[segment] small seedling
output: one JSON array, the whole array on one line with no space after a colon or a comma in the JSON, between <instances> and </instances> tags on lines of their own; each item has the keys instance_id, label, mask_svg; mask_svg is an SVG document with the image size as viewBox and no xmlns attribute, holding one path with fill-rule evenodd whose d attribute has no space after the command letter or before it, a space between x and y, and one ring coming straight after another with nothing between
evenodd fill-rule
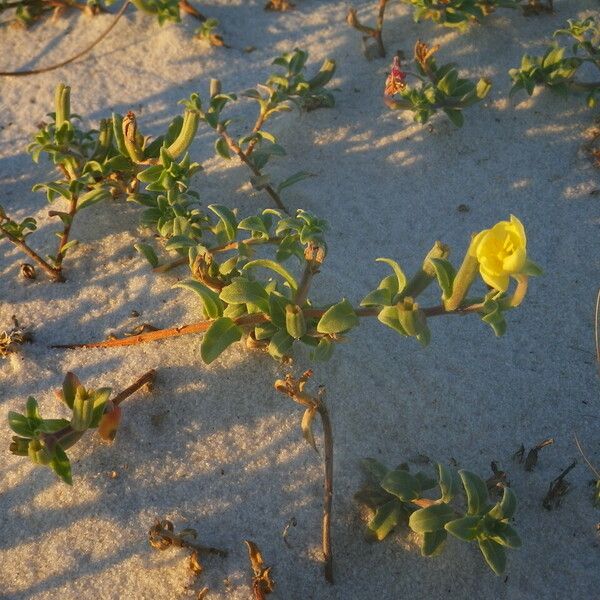
<instances>
[{"instance_id":1,"label":"small seedling","mask_svg":"<svg viewBox=\"0 0 600 600\"><path fill-rule=\"evenodd\" d=\"M111 389L106 387L95 390L84 388L73 373L67 373L61 390L56 392L57 397L65 404L72 413L70 420L62 418L56 419L45 419L41 417L36 399L32 397L27 398L25 414L9 411L8 416L8 424L15 434L10 445L10 452L20 456L28 456L36 464L47 466L53 470L59 478L68 484L72 484L71 464L66 451L79 441L88 429L97 429L101 439L110 443L114 440L121 418L120 404L131 395L141 388L152 384L156 371L150 370L129 387L110 399Z\"/></svg>"},{"instance_id":2,"label":"small seedling","mask_svg":"<svg viewBox=\"0 0 600 600\"><path fill-rule=\"evenodd\" d=\"M574 20L568 20L567 27L555 31L554 36L567 36L572 42L570 50L555 43L549 46L543 56L523 55L520 68L510 69L509 74L513 82L510 95L524 89L530 97L536 86L543 85L565 97L571 92L585 94L588 106L592 107L596 106L597 98L600 94L600 81L585 81L579 77L584 65L589 64L600 71L600 25L593 16L580 21Z\"/></svg>"},{"instance_id":3,"label":"small seedling","mask_svg":"<svg viewBox=\"0 0 600 600\"><path fill-rule=\"evenodd\" d=\"M252 591L254 600L265 600L267 595L273 592L275 585L271 575L271 567L265 567L261 551L255 543L249 540L245 540L252 572Z\"/></svg>"},{"instance_id":4,"label":"small seedling","mask_svg":"<svg viewBox=\"0 0 600 600\"><path fill-rule=\"evenodd\" d=\"M411 530L420 535L422 556L434 556L441 552L449 533L460 540L477 543L487 565L499 576L506 570L506 548L518 548L522 543L516 531L509 523L516 509L516 496L509 487L504 487L502 498L494 504L490 504L486 482L475 474L465 470L457 471L438 462L436 478L422 472L410 473L407 464L390 471L375 459L365 459L361 465L369 480L356 495L357 501L366 506L374 513L368 524L369 536L381 542L398 524L407 524ZM434 499L428 498L423 494L439 486L440 496ZM466 504L466 512L461 503L456 504L462 491Z\"/></svg>"},{"instance_id":5,"label":"small seedling","mask_svg":"<svg viewBox=\"0 0 600 600\"><path fill-rule=\"evenodd\" d=\"M459 77L457 67L451 63L438 67L433 55L438 51L439 46L430 47L418 40L414 49L414 61L417 69L417 73L402 70L399 56L394 57L390 73L386 81L384 93L384 101L388 107L394 110L412 111L415 121L422 124L427 122L431 116L441 109L457 127L462 126L464 109L484 99L492 88L488 79L480 79L477 83ZM413 86L407 82L407 76L418 80Z\"/></svg>"}]
</instances>

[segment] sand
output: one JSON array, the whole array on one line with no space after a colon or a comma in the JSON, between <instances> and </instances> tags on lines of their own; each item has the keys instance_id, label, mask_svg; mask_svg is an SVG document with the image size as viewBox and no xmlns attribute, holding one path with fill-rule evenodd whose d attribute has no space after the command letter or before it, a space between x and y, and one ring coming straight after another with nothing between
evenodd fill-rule
<instances>
[{"instance_id":1,"label":"sand","mask_svg":"<svg viewBox=\"0 0 600 600\"><path fill-rule=\"evenodd\" d=\"M534 281L524 305L508 315L509 331L499 340L476 317L432 320L432 344L424 350L373 320L362 323L328 363L315 365L314 382L326 385L335 438L335 487L333 529L336 585L324 584L319 546L323 463L300 437L300 408L273 390L273 381L290 369L265 356L233 346L208 368L199 359L199 337L189 336L125 349L76 351L49 350L49 344L99 339L145 322L161 327L195 321L201 314L190 293L170 287L185 271L156 276L131 246L138 238L139 207L128 204L97 204L75 224L74 236L82 242L66 262L67 283L25 282L17 275L22 256L5 241L0 242L0 330L10 327L13 314L34 332L35 341L0 363L0 412L5 441L0 472L0 597L12 599L137 598L184 598L209 585L209 598L250 598L250 579L244 538L258 543L276 579L275 599L505 598L594 598L600 585L598 512L591 504L590 474L573 444L576 432L594 463L600 464L597 369L594 362L593 312L598 286L598 174L581 149L595 114L578 98L563 99L544 90L509 101L508 69L518 65L523 52L535 53L566 19L591 14L595 1L556 1L557 14L530 19L504 9L463 35L428 23L414 25L408 6L390 3L383 37L389 49L410 52L417 37L441 45L439 62L458 60L465 75L490 77L494 86L487 101L469 110L459 131L440 115L424 127L382 105L380 94L388 62L364 60L359 34L344 23L347 2L298 0L294 13L263 13L262 2L203 2L203 11L219 19L231 49L210 48L192 39L195 23L160 26L131 10L105 42L80 62L44 75L0 81L0 201L15 217L36 216L41 228L31 239L44 248L55 238L43 194L30 192L32 184L54 178L50 162L34 165L24 150L38 123L52 108L53 87L61 80L72 86L72 106L89 126L112 111L136 110L143 132L157 135L177 110L176 102L196 90L206 95L210 77L222 78L224 90L241 91L266 78L271 58L296 46L309 50L311 69L330 56L337 60L335 109L282 115L270 126L288 153L270 168L277 179L302 169L317 175L285 192L286 204L315 212L330 222L329 256L312 294L318 304L347 298L356 303L388 272L373 260L391 256L412 272L437 238L451 245L457 262L471 233L515 214L527 225L530 255L545 269L545 276ZM358 460L371 455L391 466L421 455L463 466L487 476L493 459L505 470L520 501L515 523L525 543L510 555L506 576L496 577L485 567L477 549L452 539L443 555L432 560L420 557L415 538L402 529L376 546L363 541L364 520L352 497L361 482ZM113 446L102 445L93 434L71 451L75 485L64 485L49 471L8 453L7 411L21 410L28 395L36 395L46 416L63 414L52 393L69 369L90 385L121 389L151 367L159 372L154 392L126 401L122 427ZM49 64L70 55L105 28L112 17L71 15L26 31L0 29L0 69ZM269 205L267 196L251 190L244 167L214 157L212 134L204 128L191 148L206 170L193 181L204 204L223 203L245 215ZM148 546L147 531L157 516L198 530L202 542L229 549L228 559L207 558L203 575L194 582L182 550L157 551ZM572 488L558 509L549 512L540 506L550 481L575 458L580 464L567 476ZM522 443L529 448L546 437L556 438L530 474L510 458ZM355 3L362 17L371 19L374 1ZM296 374L311 364L301 353L294 366ZM252 120L255 108L247 102L239 118Z\"/></svg>"}]
</instances>

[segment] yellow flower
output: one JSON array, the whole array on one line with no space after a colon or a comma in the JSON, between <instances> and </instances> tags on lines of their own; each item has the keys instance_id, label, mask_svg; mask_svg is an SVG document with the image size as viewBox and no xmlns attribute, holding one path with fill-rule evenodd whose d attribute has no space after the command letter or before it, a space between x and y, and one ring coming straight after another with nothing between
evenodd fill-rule
<instances>
[{"instance_id":1,"label":"yellow flower","mask_svg":"<svg viewBox=\"0 0 600 600\"><path fill-rule=\"evenodd\" d=\"M511 214L510 221L500 221L490 229L482 231L473 238L469 250L469 255L477 259L481 276L486 283L495 289L504 292L509 288L509 276L519 274L526 263L526 235L522 223Z\"/></svg>"}]
</instances>

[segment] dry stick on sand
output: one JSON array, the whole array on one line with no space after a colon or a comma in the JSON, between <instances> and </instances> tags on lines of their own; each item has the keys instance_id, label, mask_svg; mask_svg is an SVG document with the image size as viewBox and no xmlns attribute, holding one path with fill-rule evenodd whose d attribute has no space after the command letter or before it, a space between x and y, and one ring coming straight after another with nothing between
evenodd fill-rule
<instances>
[{"instance_id":1,"label":"dry stick on sand","mask_svg":"<svg viewBox=\"0 0 600 600\"><path fill-rule=\"evenodd\" d=\"M204 320L177 327L156 330L122 338L111 339L97 342L50 345L51 348L66 349L93 348L104 348L128 346L184 335L206 332L214 322L214 320ZM423 313L428 317L443 315L464 315L480 311L483 304L475 304L453 311L446 311L442 305L423 309ZM242 327L253 326L270 321L269 315L262 313L253 313L234 319L235 324ZM371 317L376 316L380 310L377 306L373 308L359 308L354 310L358 317ZM303 311L306 318L321 318L327 309L307 309Z\"/></svg>"},{"instance_id":2,"label":"dry stick on sand","mask_svg":"<svg viewBox=\"0 0 600 600\"><path fill-rule=\"evenodd\" d=\"M127 0L116 14L114 19L110 26L88 46L78 53L68 59L53 65L36 69L20 71L0 71L0 76L9 77L13 77L26 76L44 73L57 69L73 62L85 55L103 40L112 30L116 25L130 4L130 0Z\"/></svg>"},{"instance_id":3,"label":"dry stick on sand","mask_svg":"<svg viewBox=\"0 0 600 600\"><path fill-rule=\"evenodd\" d=\"M365 40L369 37L373 38L376 43L378 53L381 58L386 57L386 51L382 39L382 32L385 10L388 0L379 0L378 14L375 28L363 25L359 20L355 8L350 8L346 19L348 24L364 34L363 40Z\"/></svg>"},{"instance_id":4,"label":"dry stick on sand","mask_svg":"<svg viewBox=\"0 0 600 600\"><path fill-rule=\"evenodd\" d=\"M312 370L307 370L297 380L288 374L284 380L276 380L275 389L280 392L287 395L296 402L306 407L302 422L304 436L308 443L318 452L312 431L312 423L315 413L319 414L323 428L325 472L323 517L322 524L322 550L324 558L324 570L325 578L328 583L333 584L333 558L331 540L331 517L333 494L333 435L331 422L327 407L324 401L325 387L320 387L317 395L311 395L304 391L305 386L308 380L313 374Z\"/></svg>"}]
</instances>

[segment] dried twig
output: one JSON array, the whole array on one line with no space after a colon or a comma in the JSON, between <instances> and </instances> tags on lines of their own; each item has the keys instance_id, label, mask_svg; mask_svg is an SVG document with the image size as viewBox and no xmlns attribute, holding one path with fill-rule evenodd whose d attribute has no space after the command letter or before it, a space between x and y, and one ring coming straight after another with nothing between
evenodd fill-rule
<instances>
[{"instance_id":1,"label":"dried twig","mask_svg":"<svg viewBox=\"0 0 600 600\"><path fill-rule=\"evenodd\" d=\"M551 482L547 493L542 502L542 504L548 511L558 507L563 496L568 492L570 485L565 479L566 475L576 466L577 461L574 461Z\"/></svg>"},{"instance_id":2,"label":"dried twig","mask_svg":"<svg viewBox=\"0 0 600 600\"><path fill-rule=\"evenodd\" d=\"M333 435L331 423L327 407L324 401L325 388L320 387L316 396L304 392L307 381L313 374L312 370L307 370L297 380L288 374L284 380L276 380L275 387L278 391L287 395L300 404L307 407L302 420L302 428L304 436L308 443L317 451L316 445L312 431L312 421L317 411L322 421L324 444L325 478L324 489L324 502L322 526L322 549L324 557L324 568L325 578L329 583L333 583L333 559L331 541L331 516L333 493Z\"/></svg>"},{"instance_id":3,"label":"dried twig","mask_svg":"<svg viewBox=\"0 0 600 600\"><path fill-rule=\"evenodd\" d=\"M378 13L375 28L367 26L361 23L354 8L350 8L346 18L348 24L359 31L364 34L363 38L364 42L370 38L374 39L379 57L386 57L386 52L382 38L382 32L385 10L388 0L379 0L378 9Z\"/></svg>"},{"instance_id":4,"label":"dried twig","mask_svg":"<svg viewBox=\"0 0 600 600\"><path fill-rule=\"evenodd\" d=\"M266 596L272 592L274 588L274 582L271 576L271 567L265 567L261 551L255 543L249 540L245 540L253 574L252 579L252 589L254 600L265 600Z\"/></svg>"}]
</instances>

